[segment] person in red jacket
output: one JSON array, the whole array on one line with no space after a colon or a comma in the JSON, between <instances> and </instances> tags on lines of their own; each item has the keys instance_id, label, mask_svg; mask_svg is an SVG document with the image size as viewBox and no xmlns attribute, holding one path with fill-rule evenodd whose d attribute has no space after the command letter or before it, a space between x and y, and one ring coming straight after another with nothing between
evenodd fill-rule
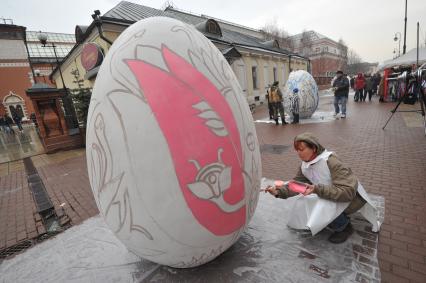
<instances>
[{"instance_id":1,"label":"person in red jacket","mask_svg":"<svg viewBox=\"0 0 426 283\"><path fill-rule=\"evenodd\" d=\"M362 73L358 73L357 77L355 80L355 101L361 100L359 101L365 101L364 91L366 81Z\"/></svg>"}]
</instances>

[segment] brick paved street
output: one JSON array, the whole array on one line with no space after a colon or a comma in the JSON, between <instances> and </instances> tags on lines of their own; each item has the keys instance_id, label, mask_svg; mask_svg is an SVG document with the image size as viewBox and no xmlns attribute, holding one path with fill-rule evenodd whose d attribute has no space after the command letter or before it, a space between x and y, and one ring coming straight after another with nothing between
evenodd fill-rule
<instances>
[{"instance_id":1,"label":"brick paved street","mask_svg":"<svg viewBox=\"0 0 426 283\"><path fill-rule=\"evenodd\" d=\"M292 147L292 141L295 135L307 131L313 132L329 150L337 152L344 162L350 165L368 192L385 197L385 221L380 232L378 256L383 282L426 282L426 221L423 215L426 208L426 139L422 128L416 127L418 124L411 114L396 113L385 131L381 129L395 104L380 104L376 101L355 104L351 99L348 106L348 118L329 122L310 124L278 126L273 124L255 123L260 145L282 145L287 147L282 154L262 152L263 173L265 177L280 179L290 179L296 171L299 161ZM44 155L32 158L42 179L57 212L61 203L66 203L64 208L74 225L98 213L89 185L83 149L72 153L60 153L48 156ZM26 229L26 237L30 237L37 229L35 215L31 221L35 208L31 200L24 173L19 164L14 163L10 173L1 177L0 186L0 228L1 242L3 246L23 238L22 227ZM368 262L366 255L372 251L368 248L370 233L358 233L363 239L363 246L353 247L359 262ZM323 110L332 111L331 97L323 97L322 105ZM267 109L263 106L256 109L255 119L265 118Z\"/></svg>"},{"instance_id":2,"label":"brick paved street","mask_svg":"<svg viewBox=\"0 0 426 283\"><path fill-rule=\"evenodd\" d=\"M321 141L328 149L336 152L346 164L350 165L368 192L380 195L385 197L385 220L379 235L379 260L383 282L426 282L426 233L424 212L426 208L426 139L423 129L418 127L407 127L405 123L408 114L396 113L388 125L385 131L381 130L395 104L379 104L376 97L374 102L355 103L350 99L347 119L324 123L297 125L276 126L272 124L257 124L257 133L261 144L280 144L289 146L288 151L280 155L262 153L263 175L272 178L289 179L295 174L299 161L292 147L292 140L295 135L305 131L309 131L317 135ZM266 109L261 109L255 113L254 117L258 119L266 116ZM331 97L328 101L330 111L332 112ZM400 110L408 107L403 105ZM416 125L420 123L410 123Z\"/></svg>"}]
</instances>

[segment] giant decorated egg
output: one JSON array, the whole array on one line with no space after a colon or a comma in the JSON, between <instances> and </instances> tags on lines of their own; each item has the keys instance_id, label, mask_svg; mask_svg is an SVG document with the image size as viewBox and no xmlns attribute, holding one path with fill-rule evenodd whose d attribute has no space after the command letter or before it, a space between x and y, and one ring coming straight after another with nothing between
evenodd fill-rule
<instances>
[{"instance_id":1,"label":"giant decorated egg","mask_svg":"<svg viewBox=\"0 0 426 283\"><path fill-rule=\"evenodd\" d=\"M218 49L202 34L192 26L170 18L155 17L142 20L127 28L112 45L98 73L91 100L88 117L86 151L89 176L92 189L97 205L107 224L127 248L145 259L169 266L183 268L197 266L212 260L232 245L245 230L257 206L261 171L259 147L252 117L241 88L232 70Z\"/></svg>"},{"instance_id":2,"label":"giant decorated egg","mask_svg":"<svg viewBox=\"0 0 426 283\"><path fill-rule=\"evenodd\" d=\"M284 107L286 112L292 117L292 108L291 110L292 103L295 99L294 95L297 95L299 100L299 117L303 119L304 118L310 118L317 108L319 102L318 87L312 75L307 72L302 70L298 70L290 73L283 92L284 100ZM294 89L298 90L297 94L295 93Z\"/></svg>"}]
</instances>

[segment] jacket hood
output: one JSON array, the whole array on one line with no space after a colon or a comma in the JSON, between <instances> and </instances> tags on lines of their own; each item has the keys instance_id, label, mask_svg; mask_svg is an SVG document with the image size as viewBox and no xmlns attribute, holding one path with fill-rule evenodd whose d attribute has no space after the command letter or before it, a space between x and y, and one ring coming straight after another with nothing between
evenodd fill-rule
<instances>
[{"instance_id":1,"label":"jacket hood","mask_svg":"<svg viewBox=\"0 0 426 283\"><path fill-rule=\"evenodd\" d=\"M298 141L304 142L311 145L315 146L317 149L317 155L318 155L324 152L325 148L320 144L318 138L311 133L307 132L300 134L295 137L294 142L300 142Z\"/></svg>"}]
</instances>

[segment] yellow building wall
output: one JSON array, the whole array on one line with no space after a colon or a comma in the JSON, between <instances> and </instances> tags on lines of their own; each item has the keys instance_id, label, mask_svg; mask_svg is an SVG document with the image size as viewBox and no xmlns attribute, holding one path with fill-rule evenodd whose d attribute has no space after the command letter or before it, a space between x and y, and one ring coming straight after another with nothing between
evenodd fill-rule
<instances>
[{"instance_id":1,"label":"yellow building wall","mask_svg":"<svg viewBox=\"0 0 426 283\"><path fill-rule=\"evenodd\" d=\"M74 89L78 87L77 83L75 82L75 78L72 72L77 69L80 75L80 79L83 79L84 81L84 87L89 88L93 88L94 80L84 80L84 75L85 77L86 72L81 63L81 54L80 54L83 44L79 47L78 53L74 58L68 59L68 63L65 68L62 68L62 72L64 80L66 87L70 89ZM86 42L93 42L99 45L104 51L106 55L110 47L111 46L97 35L93 40ZM119 36L119 32L104 32L104 36L113 42ZM62 88L62 81L58 70L53 77L56 83L57 88Z\"/></svg>"},{"instance_id":2,"label":"yellow building wall","mask_svg":"<svg viewBox=\"0 0 426 283\"><path fill-rule=\"evenodd\" d=\"M247 98L250 103L254 101L256 96L259 96L260 100L263 101L269 84L273 83L273 67L277 66L277 78L280 83L281 89L284 85L288 78L289 72L288 59L279 59L274 57L249 54L242 54L242 59L245 67L246 87L246 92ZM86 71L81 64L81 55L82 45L78 48L80 49L75 51L76 55L67 60L70 60L66 66L62 68L65 84L67 88L74 89L78 87L74 76L71 72L76 69L79 71L81 80L85 77ZM294 70L307 70L307 62L298 59L298 60L292 58L291 63L291 68ZM106 54L111 46L97 35L94 39L87 42L94 42L101 46ZM121 34L118 32L104 31L104 36L113 42ZM252 67L257 65L257 89L253 89L252 72ZM62 88L62 82L58 71L53 77L58 88ZM95 80L84 80L84 87L92 88ZM264 74L264 66L268 65L268 82L265 81ZM283 68L284 67L285 78L283 81ZM233 67L234 72L236 71Z\"/></svg>"},{"instance_id":3,"label":"yellow building wall","mask_svg":"<svg viewBox=\"0 0 426 283\"><path fill-rule=\"evenodd\" d=\"M288 59L280 60L269 57L264 57L248 55L243 55L242 59L244 63L245 67L246 83L247 90L246 92L247 98L250 102L254 101L256 96L260 96L259 97L262 102L264 100L268 85L269 84L273 83L273 67L276 66L277 70L277 79L280 83L281 89L285 84L289 76ZM253 88L252 74L252 66L257 66L257 84L258 88L256 89ZM268 64L268 82L265 81L264 72L264 66ZM292 66L299 66L292 62ZM284 69L284 75L283 72L283 67Z\"/></svg>"}]
</instances>

